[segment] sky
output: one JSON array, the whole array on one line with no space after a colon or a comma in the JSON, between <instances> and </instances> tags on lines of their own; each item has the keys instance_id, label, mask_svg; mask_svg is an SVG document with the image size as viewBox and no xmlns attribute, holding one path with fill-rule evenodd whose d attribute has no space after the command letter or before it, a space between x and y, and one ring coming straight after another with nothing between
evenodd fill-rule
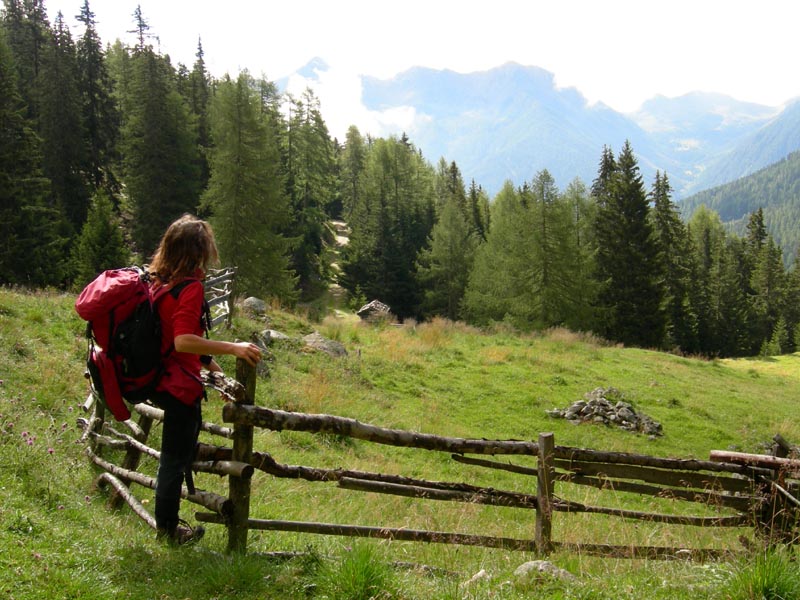
<instances>
[{"instance_id":1,"label":"sky","mask_svg":"<svg viewBox=\"0 0 800 600\"><path fill-rule=\"evenodd\" d=\"M487 70L511 61L553 72L557 86L577 88L590 104L601 102L622 113L635 111L644 101L657 95L676 97L694 91L719 92L741 100L776 107L800 95L797 63L800 56L800 1L787 0L405 0L396 3L382 0L226 0L89 0L103 43L119 40L133 45L134 12L138 3L154 37L152 45L191 68L201 38L208 72L213 76L236 75L243 69L273 81L286 77L318 56L331 67L313 87L331 134L343 139L347 127L355 123L363 133L382 134L381 126L404 125L415 117L412 110L396 109L386 114L367 111L360 103L360 74L387 79L415 65L464 73ZM59 10L75 36L83 31L76 19L84 0L44 0L52 22ZM290 91L300 93L309 83L296 78L290 81Z\"/></svg>"}]
</instances>

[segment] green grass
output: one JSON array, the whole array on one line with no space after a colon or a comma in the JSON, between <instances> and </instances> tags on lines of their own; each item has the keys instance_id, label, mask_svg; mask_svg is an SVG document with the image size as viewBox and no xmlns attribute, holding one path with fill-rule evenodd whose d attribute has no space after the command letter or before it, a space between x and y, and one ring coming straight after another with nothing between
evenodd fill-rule
<instances>
[{"instance_id":1,"label":"green grass","mask_svg":"<svg viewBox=\"0 0 800 600\"><path fill-rule=\"evenodd\" d=\"M14 599L67 598L397 598L751 598L733 593L746 582L797 580L799 573L791 549L762 567L753 560L701 564L603 559L557 552L549 560L577 576L577 582L514 579L513 571L534 555L479 548L250 531L248 556L226 556L226 531L212 524L200 545L176 550L156 543L154 534L129 509L109 510L106 492L92 485L97 472L85 456L76 422L85 396L83 322L73 313L74 296L0 289L0 597ZM230 337L249 338L251 332L269 327L297 337L315 330L346 345L349 355L341 360L301 349L300 344L275 342L269 377L258 380L257 403L268 407L345 416L376 425L458 437L535 440L541 432L554 431L556 444L672 457L705 459L714 448L762 453L776 432L793 442L800 441L796 412L800 367L798 354L766 360L708 361L607 345L591 337L558 330L523 337L506 330L485 332L444 321L423 324L364 326L352 318L328 318L319 325L275 308L265 323L237 317ZM344 491L331 484L276 479L259 472L253 479L251 517L450 531L531 539L535 515L530 511L421 500ZM375 445L360 441L294 432L258 431L254 445L280 462L330 468L340 467L475 484L518 492L535 492L536 479L457 464L447 454ZM758 543L749 530L711 530L622 521L608 517L556 514L552 533L556 541L725 548L740 552L739 534ZM574 425L547 417L545 410L564 407L598 386L617 388L638 410L663 423L664 436L654 439L597 425ZM563 486L556 493L581 502L663 512L703 513L701 505ZM199 487L226 494L225 480L200 474L195 478ZM204 409L205 419L221 423L221 401L213 395ZM776 597L799 598L795 587L776 587ZM135 495L151 507L152 491L134 486ZM531 457L498 457L532 467ZM269 554L274 551L303 553L292 560ZM183 503L183 516L192 520L193 506ZM483 569L489 578L464 583ZM224 356L222 366L232 374L233 360ZM145 460L142 469L154 474L155 465Z\"/></svg>"}]
</instances>

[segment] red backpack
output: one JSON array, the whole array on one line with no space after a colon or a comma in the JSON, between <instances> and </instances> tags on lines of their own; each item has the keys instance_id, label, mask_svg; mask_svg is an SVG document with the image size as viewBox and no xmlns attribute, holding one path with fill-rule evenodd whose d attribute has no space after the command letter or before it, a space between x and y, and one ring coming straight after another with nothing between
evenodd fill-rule
<instances>
[{"instance_id":1,"label":"red backpack","mask_svg":"<svg viewBox=\"0 0 800 600\"><path fill-rule=\"evenodd\" d=\"M152 291L149 274L137 266L105 271L87 285L76 300L75 308L80 317L88 322L86 334L88 341L87 375L97 396L120 422L132 416L123 399L133 404L145 401L151 396L163 371L163 361L166 356L161 354L161 329L157 306L159 299L168 292L176 298L183 287L194 280L188 279L171 288L161 287L156 292Z\"/></svg>"}]
</instances>

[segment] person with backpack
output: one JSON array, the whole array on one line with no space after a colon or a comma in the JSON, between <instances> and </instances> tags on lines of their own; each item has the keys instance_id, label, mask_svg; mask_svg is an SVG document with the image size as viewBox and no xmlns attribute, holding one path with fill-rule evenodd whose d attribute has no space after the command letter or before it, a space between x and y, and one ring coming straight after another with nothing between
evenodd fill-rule
<instances>
[{"instance_id":1,"label":"person with backpack","mask_svg":"<svg viewBox=\"0 0 800 600\"><path fill-rule=\"evenodd\" d=\"M199 540L204 534L203 526L191 527L179 518L181 490L185 478L191 494L193 490L190 466L194 459L201 422L201 401L205 395L200 375L203 366L211 371L222 371L211 355L233 355L253 365L261 360L261 350L253 343L211 340L204 336L207 326L203 281L207 268L219 260L213 232L208 222L187 214L174 221L165 232L148 268L156 293L159 288L179 289L178 294L164 293L157 306L162 334L163 371L150 400L164 410L162 443L155 490L155 516L158 538L179 545Z\"/></svg>"}]
</instances>

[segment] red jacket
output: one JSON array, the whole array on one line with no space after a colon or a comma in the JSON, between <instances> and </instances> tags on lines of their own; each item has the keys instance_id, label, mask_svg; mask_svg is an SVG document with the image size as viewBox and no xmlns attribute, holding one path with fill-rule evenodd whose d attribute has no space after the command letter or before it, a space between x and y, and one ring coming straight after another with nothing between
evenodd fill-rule
<instances>
[{"instance_id":1,"label":"red jacket","mask_svg":"<svg viewBox=\"0 0 800 600\"><path fill-rule=\"evenodd\" d=\"M192 353L178 352L174 350L174 340L176 336L186 334L204 335L204 330L202 320L204 296L204 285L198 280L194 280L181 289L176 299L171 293L166 293L158 303L158 309L162 331L162 356L166 356L164 362L165 370L156 388L157 392L167 392L185 404L192 405L203 396L203 385L200 378L201 364L199 355Z\"/></svg>"}]
</instances>

